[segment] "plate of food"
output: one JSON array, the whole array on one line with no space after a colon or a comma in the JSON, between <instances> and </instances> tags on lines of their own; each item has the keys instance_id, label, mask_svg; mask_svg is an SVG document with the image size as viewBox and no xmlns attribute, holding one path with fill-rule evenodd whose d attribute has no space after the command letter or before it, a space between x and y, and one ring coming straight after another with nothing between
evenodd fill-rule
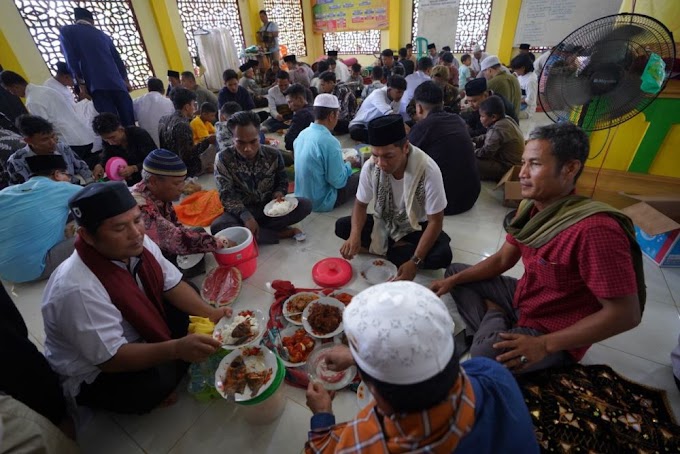
<instances>
[{"instance_id":1,"label":"plate of food","mask_svg":"<svg viewBox=\"0 0 680 454\"><path fill-rule=\"evenodd\" d=\"M320 296L314 293L308 292L300 292L290 297L283 303L282 312L285 318L292 324L302 326L302 313L309 303L320 298Z\"/></svg>"},{"instance_id":2,"label":"plate of food","mask_svg":"<svg viewBox=\"0 0 680 454\"><path fill-rule=\"evenodd\" d=\"M362 409L369 405L373 399L372 394L364 382L363 381L358 385L357 392L357 403L360 409Z\"/></svg>"},{"instance_id":3,"label":"plate of food","mask_svg":"<svg viewBox=\"0 0 680 454\"><path fill-rule=\"evenodd\" d=\"M360 275L371 284L378 284L390 281L396 277L397 273L397 267L389 261L385 259L372 259L364 262L361 268Z\"/></svg>"},{"instance_id":4,"label":"plate of food","mask_svg":"<svg viewBox=\"0 0 680 454\"><path fill-rule=\"evenodd\" d=\"M360 154L359 151L353 148L344 148L343 150L342 148L343 161L347 161L356 157L359 157Z\"/></svg>"},{"instance_id":5,"label":"plate of food","mask_svg":"<svg viewBox=\"0 0 680 454\"><path fill-rule=\"evenodd\" d=\"M234 311L231 317L222 317L217 324L212 334L213 338L221 342L224 349L231 350L237 347L241 347L257 345L262 338L266 328L267 319L261 311L257 310L243 310L238 312Z\"/></svg>"},{"instance_id":6,"label":"plate of food","mask_svg":"<svg viewBox=\"0 0 680 454\"><path fill-rule=\"evenodd\" d=\"M281 217L286 215L290 213L297 208L298 204L297 198L291 195L287 195L281 200L273 200L266 204L263 211L266 216L273 217Z\"/></svg>"},{"instance_id":7,"label":"plate of food","mask_svg":"<svg viewBox=\"0 0 680 454\"><path fill-rule=\"evenodd\" d=\"M334 298L327 297L323 297L309 303L305 308L302 315L302 322L303 326L308 333L317 338L330 338L335 336L343 331L342 314L345 308L343 303Z\"/></svg>"},{"instance_id":8,"label":"plate of food","mask_svg":"<svg viewBox=\"0 0 680 454\"><path fill-rule=\"evenodd\" d=\"M278 367L276 355L266 348L258 347L239 347L224 357L218 366L215 373L215 387L223 398L233 395L236 402L248 401L255 398L264 392L274 381Z\"/></svg>"},{"instance_id":9,"label":"plate of food","mask_svg":"<svg viewBox=\"0 0 680 454\"><path fill-rule=\"evenodd\" d=\"M326 390L339 390L345 387L351 383L356 375L357 371L356 367L353 365L346 369L341 371L333 371L329 369L326 360L330 349L338 348L335 344L329 343L320 346L314 350L307 360L306 369L311 380L320 383Z\"/></svg>"},{"instance_id":10,"label":"plate of food","mask_svg":"<svg viewBox=\"0 0 680 454\"><path fill-rule=\"evenodd\" d=\"M281 340L283 345L288 351L289 359L285 361L282 357L282 362L288 367L298 367L306 364L307 359L315 348L321 345L320 341L309 335L304 328L296 326L290 326L280 331Z\"/></svg>"},{"instance_id":11,"label":"plate of food","mask_svg":"<svg viewBox=\"0 0 680 454\"><path fill-rule=\"evenodd\" d=\"M343 303L346 306L351 302L354 296L356 296L357 292L353 290L349 289L338 289L329 294L328 296L336 299Z\"/></svg>"},{"instance_id":12,"label":"plate of food","mask_svg":"<svg viewBox=\"0 0 680 454\"><path fill-rule=\"evenodd\" d=\"M205 254L203 253L199 253L197 254L181 255L177 256L177 267L181 269L186 270L193 268L195 266L204 258Z\"/></svg>"}]
</instances>

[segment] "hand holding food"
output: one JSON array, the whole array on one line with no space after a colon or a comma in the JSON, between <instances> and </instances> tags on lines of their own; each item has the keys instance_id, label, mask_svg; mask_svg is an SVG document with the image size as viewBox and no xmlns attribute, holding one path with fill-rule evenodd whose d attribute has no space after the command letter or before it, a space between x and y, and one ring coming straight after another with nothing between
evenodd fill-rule
<instances>
[{"instance_id":1,"label":"hand holding food","mask_svg":"<svg viewBox=\"0 0 680 454\"><path fill-rule=\"evenodd\" d=\"M325 357L326 359L326 365L329 370L334 371L343 371L356 363L353 358L350 349L343 345L339 345L330 349L329 349Z\"/></svg>"},{"instance_id":2,"label":"hand holding food","mask_svg":"<svg viewBox=\"0 0 680 454\"><path fill-rule=\"evenodd\" d=\"M232 308L228 307L219 307L212 309L209 318L213 323L217 323L223 317L231 317L233 312Z\"/></svg>"},{"instance_id":3,"label":"hand holding food","mask_svg":"<svg viewBox=\"0 0 680 454\"><path fill-rule=\"evenodd\" d=\"M313 414L322 413L332 413L332 395L320 384L316 382L310 381L308 385L306 396L307 398L306 402Z\"/></svg>"},{"instance_id":4,"label":"hand holding food","mask_svg":"<svg viewBox=\"0 0 680 454\"><path fill-rule=\"evenodd\" d=\"M340 252L344 259L349 260L353 259L358 253L360 249L361 243L361 239L356 239L351 236L341 247Z\"/></svg>"},{"instance_id":5,"label":"hand holding food","mask_svg":"<svg viewBox=\"0 0 680 454\"><path fill-rule=\"evenodd\" d=\"M207 335L199 334L188 334L188 335L179 339L175 340L175 358L188 362L202 362L213 353L221 346L220 342Z\"/></svg>"}]
</instances>

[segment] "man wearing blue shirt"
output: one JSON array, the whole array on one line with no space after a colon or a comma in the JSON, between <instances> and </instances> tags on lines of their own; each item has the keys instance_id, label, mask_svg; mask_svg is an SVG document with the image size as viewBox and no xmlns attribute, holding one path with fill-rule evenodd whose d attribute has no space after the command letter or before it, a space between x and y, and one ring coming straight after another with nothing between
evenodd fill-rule
<instances>
[{"instance_id":1,"label":"man wearing blue shirt","mask_svg":"<svg viewBox=\"0 0 680 454\"><path fill-rule=\"evenodd\" d=\"M358 167L360 163L357 157L353 162L343 162L343 155L340 143L331 133L337 124L340 106L337 97L331 94L320 94L315 98L314 105L315 122L306 129L302 131L294 142L295 158L295 194L312 200L312 212L327 212L355 197L359 180L359 173L353 174L352 166Z\"/></svg>"},{"instance_id":2,"label":"man wearing blue shirt","mask_svg":"<svg viewBox=\"0 0 680 454\"><path fill-rule=\"evenodd\" d=\"M108 35L94 27L94 19L91 12L83 8L74 8L75 24L62 27L59 35L62 51L69 67L77 81L81 90L86 89L91 96L95 108L99 113L108 112L117 114L123 126L135 125L133 103L128 92L131 88L129 82L126 68L112 40Z\"/></svg>"},{"instance_id":3,"label":"man wearing blue shirt","mask_svg":"<svg viewBox=\"0 0 680 454\"><path fill-rule=\"evenodd\" d=\"M26 161L33 175L27 182L0 190L0 211L4 213L5 219L0 226L0 279L18 283L48 278L54 269L63 261L70 256L74 249L74 238L75 228L67 227L68 213L68 199L82 188L69 182L69 177L66 173L67 164L60 154L28 156Z\"/></svg>"}]
</instances>

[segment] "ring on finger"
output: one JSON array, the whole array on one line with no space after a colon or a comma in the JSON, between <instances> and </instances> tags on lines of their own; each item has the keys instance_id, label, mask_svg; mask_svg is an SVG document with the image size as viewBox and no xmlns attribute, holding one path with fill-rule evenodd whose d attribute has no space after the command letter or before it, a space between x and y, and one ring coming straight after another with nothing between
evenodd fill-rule
<instances>
[{"instance_id":1,"label":"ring on finger","mask_svg":"<svg viewBox=\"0 0 680 454\"><path fill-rule=\"evenodd\" d=\"M520 363L523 365L528 363L529 362L528 358L524 355L521 355L519 359Z\"/></svg>"}]
</instances>

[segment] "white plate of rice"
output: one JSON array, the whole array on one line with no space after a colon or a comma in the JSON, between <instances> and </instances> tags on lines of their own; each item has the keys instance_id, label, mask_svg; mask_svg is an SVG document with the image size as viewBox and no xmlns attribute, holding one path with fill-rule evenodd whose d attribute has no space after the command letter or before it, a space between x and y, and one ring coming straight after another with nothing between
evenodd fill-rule
<instances>
[{"instance_id":1,"label":"white plate of rice","mask_svg":"<svg viewBox=\"0 0 680 454\"><path fill-rule=\"evenodd\" d=\"M284 216L290 213L297 208L298 204L298 199L291 195L286 195L282 201L273 200L266 204L263 211L266 216L273 217L279 217Z\"/></svg>"},{"instance_id":2,"label":"white plate of rice","mask_svg":"<svg viewBox=\"0 0 680 454\"><path fill-rule=\"evenodd\" d=\"M223 317L217 324L213 332L213 338L221 342L224 349L231 350L237 347L244 347L258 344L262 338L266 328L267 319L261 311L257 310L245 310L234 312L231 317ZM236 344L236 339L231 336L231 334L237 325L247 320L251 328L252 335L247 338L244 343Z\"/></svg>"}]
</instances>

